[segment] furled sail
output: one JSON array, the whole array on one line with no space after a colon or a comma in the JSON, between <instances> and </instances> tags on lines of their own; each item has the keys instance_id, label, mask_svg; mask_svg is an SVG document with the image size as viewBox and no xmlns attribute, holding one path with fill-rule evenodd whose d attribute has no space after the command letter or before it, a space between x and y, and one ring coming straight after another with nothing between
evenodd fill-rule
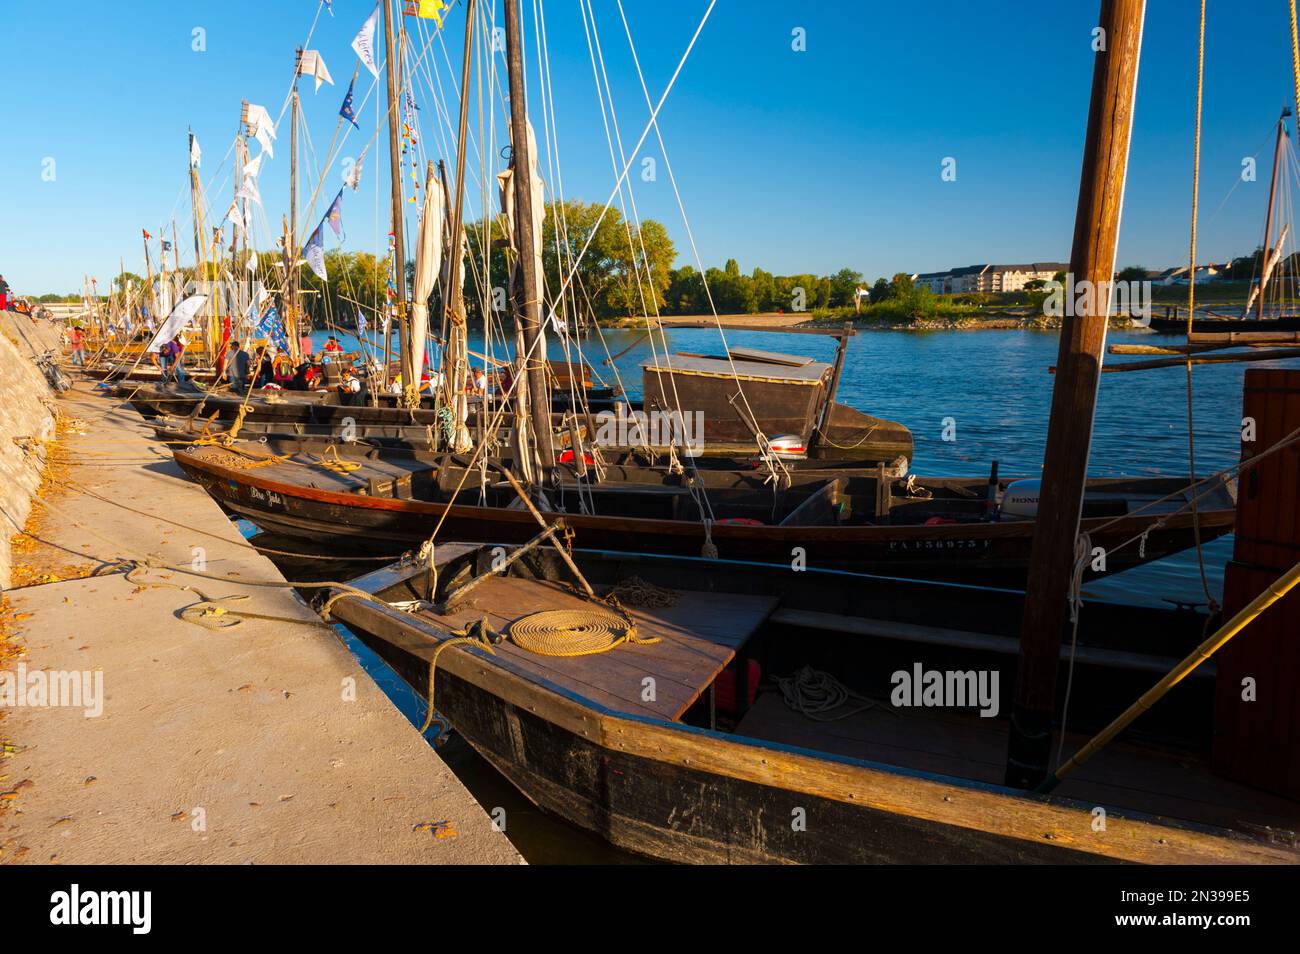
<instances>
[{"instance_id":1,"label":"furled sail","mask_svg":"<svg viewBox=\"0 0 1300 954\"><path fill-rule=\"evenodd\" d=\"M440 269L442 253L443 192L430 163L425 192L425 199L416 248L415 271L411 304L410 327L411 364L413 371L407 390L414 386L417 392L422 375L428 330L428 300Z\"/></svg>"},{"instance_id":2,"label":"furled sail","mask_svg":"<svg viewBox=\"0 0 1300 954\"><path fill-rule=\"evenodd\" d=\"M1277 244L1268 256L1264 266L1259 284L1252 288L1243 312L1243 316L1248 316L1257 296L1263 293L1274 269L1281 257L1289 230L1289 223L1283 226Z\"/></svg>"}]
</instances>

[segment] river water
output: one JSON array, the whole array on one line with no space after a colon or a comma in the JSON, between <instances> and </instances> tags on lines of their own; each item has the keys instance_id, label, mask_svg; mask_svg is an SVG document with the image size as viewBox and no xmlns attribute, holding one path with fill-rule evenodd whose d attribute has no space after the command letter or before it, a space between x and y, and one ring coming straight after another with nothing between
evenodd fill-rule
<instances>
[{"instance_id":1,"label":"river water","mask_svg":"<svg viewBox=\"0 0 1300 954\"><path fill-rule=\"evenodd\" d=\"M927 331L866 331L853 338L847 356L838 400L871 414L901 422L912 430L916 444L912 471L923 476L985 476L996 459L1002 476L1036 476L1040 474L1053 379L1047 370L1057 359L1057 333L1021 330ZM1164 369L1102 375L1089 469L1092 476L1187 476L1187 380L1182 366ZM506 808L507 834L532 862L635 862L599 840L539 812L455 734L439 751L485 808ZM1200 365L1193 368L1196 469L1202 475L1232 464L1238 458L1243 376L1246 365ZM1087 585L1085 596L1159 606L1164 599L1204 602L1195 552L1187 552ZM642 363L651 357L651 347L636 331L604 329L605 346L589 346L589 358L608 384L615 380L614 370L602 364L603 356L629 349L613 366L631 396L639 396ZM399 709L418 726L423 720L425 702L344 627L337 627L346 643ZM832 360L836 342L829 337L768 332L730 332L727 343L772 351L795 352L823 361ZM721 344L717 330L681 329L667 332L672 351L720 354ZM1204 547L1207 576L1216 600L1221 594L1223 567L1232 550L1231 536ZM1111 333L1108 342L1159 343L1176 339L1135 332ZM560 347L552 344L551 357L563 357ZM1114 365L1133 358L1107 357ZM356 342L340 335L347 348Z\"/></svg>"}]
</instances>

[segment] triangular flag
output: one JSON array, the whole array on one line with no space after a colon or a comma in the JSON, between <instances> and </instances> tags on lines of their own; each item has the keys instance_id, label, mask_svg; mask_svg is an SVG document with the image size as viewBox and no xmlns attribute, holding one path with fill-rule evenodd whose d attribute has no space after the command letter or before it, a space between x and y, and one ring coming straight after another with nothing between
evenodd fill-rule
<instances>
[{"instance_id":1,"label":"triangular flag","mask_svg":"<svg viewBox=\"0 0 1300 954\"><path fill-rule=\"evenodd\" d=\"M337 237L342 238L341 204L343 193L342 188L326 213L325 219L329 224L335 233Z\"/></svg>"},{"instance_id":2,"label":"triangular flag","mask_svg":"<svg viewBox=\"0 0 1300 954\"><path fill-rule=\"evenodd\" d=\"M345 185L356 191L359 189L364 155L364 151L344 179Z\"/></svg>"},{"instance_id":3,"label":"triangular flag","mask_svg":"<svg viewBox=\"0 0 1300 954\"><path fill-rule=\"evenodd\" d=\"M315 78L315 89L318 93L321 82L327 82L333 85L333 81L327 69L323 58L319 52L314 50L306 50L302 52L298 71L299 75L309 75Z\"/></svg>"},{"instance_id":4,"label":"triangular flag","mask_svg":"<svg viewBox=\"0 0 1300 954\"><path fill-rule=\"evenodd\" d=\"M237 198L244 198L250 200L260 206L262 203L259 192L256 179L252 177L245 177L242 184L236 195Z\"/></svg>"},{"instance_id":5,"label":"triangular flag","mask_svg":"<svg viewBox=\"0 0 1300 954\"><path fill-rule=\"evenodd\" d=\"M379 7L377 3L375 8L365 22L351 44L352 48L374 77L379 77L374 57L374 40L379 11Z\"/></svg>"},{"instance_id":6,"label":"triangular flag","mask_svg":"<svg viewBox=\"0 0 1300 954\"><path fill-rule=\"evenodd\" d=\"M195 136L191 133L190 138L190 157L191 165L194 169L200 167L201 157L201 150Z\"/></svg>"},{"instance_id":7,"label":"triangular flag","mask_svg":"<svg viewBox=\"0 0 1300 954\"><path fill-rule=\"evenodd\" d=\"M353 107L353 93L354 81L350 83L339 113L341 117L351 122L355 127L359 129L355 114Z\"/></svg>"},{"instance_id":8,"label":"triangular flag","mask_svg":"<svg viewBox=\"0 0 1300 954\"><path fill-rule=\"evenodd\" d=\"M303 250L304 258L315 274L323 281L328 281L325 264L323 240L321 225L312 234Z\"/></svg>"},{"instance_id":9,"label":"triangular flag","mask_svg":"<svg viewBox=\"0 0 1300 954\"><path fill-rule=\"evenodd\" d=\"M260 175L262 158L264 154L259 154L257 157L251 160L244 165L242 174L244 179L255 179Z\"/></svg>"},{"instance_id":10,"label":"triangular flag","mask_svg":"<svg viewBox=\"0 0 1300 954\"><path fill-rule=\"evenodd\" d=\"M249 104L247 115L247 124L251 133L261 145L264 152L273 158L273 150L272 143L276 136L274 125L266 108L259 105Z\"/></svg>"}]
</instances>

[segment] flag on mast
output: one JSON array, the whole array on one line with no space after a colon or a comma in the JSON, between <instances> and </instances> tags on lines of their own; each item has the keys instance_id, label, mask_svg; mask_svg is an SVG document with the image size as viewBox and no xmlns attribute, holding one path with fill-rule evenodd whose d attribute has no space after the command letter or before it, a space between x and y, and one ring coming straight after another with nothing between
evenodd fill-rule
<instances>
[{"instance_id":1,"label":"flag on mast","mask_svg":"<svg viewBox=\"0 0 1300 954\"><path fill-rule=\"evenodd\" d=\"M276 132L268 111L264 106L249 104L246 121L250 132L261 145L264 153L273 158L273 141L276 137Z\"/></svg>"},{"instance_id":2,"label":"flag on mast","mask_svg":"<svg viewBox=\"0 0 1300 954\"><path fill-rule=\"evenodd\" d=\"M325 263L322 228L324 221L323 221L312 234L303 250L304 258L315 274L323 281L328 281Z\"/></svg>"},{"instance_id":3,"label":"flag on mast","mask_svg":"<svg viewBox=\"0 0 1300 954\"><path fill-rule=\"evenodd\" d=\"M379 7L377 3L374 9L363 25L351 44L352 48L363 63L377 80L378 74L374 56L374 41L379 11Z\"/></svg>"},{"instance_id":4,"label":"flag on mast","mask_svg":"<svg viewBox=\"0 0 1300 954\"><path fill-rule=\"evenodd\" d=\"M199 168L201 160L201 151L196 136L192 133L190 135L190 159L192 168Z\"/></svg>"},{"instance_id":5,"label":"flag on mast","mask_svg":"<svg viewBox=\"0 0 1300 954\"><path fill-rule=\"evenodd\" d=\"M359 129L353 106L354 87L355 79L350 84L339 112L341 117L351 122L355 127Z\"/></svg>"},{"instance_id":6,"label":"flag on mast","mask_svg":"<svg viewBox=\"0 0 1300 954\"><path fill-rule=\"evenodd\" d=\"M301 54L298 70L298 75L311 76L315 78L315 89L318 93L321 82L327 82L333 85L333 80L329 73L322 56L317 50L304 50Z\"/></svg>"}]
</instances>

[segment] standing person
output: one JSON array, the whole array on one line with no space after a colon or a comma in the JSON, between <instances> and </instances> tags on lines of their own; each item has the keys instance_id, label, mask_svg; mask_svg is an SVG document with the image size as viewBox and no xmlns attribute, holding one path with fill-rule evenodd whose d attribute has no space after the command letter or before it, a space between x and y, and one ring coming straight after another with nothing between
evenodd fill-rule
<instances>
[{"instance_id":1,"label":"standing person","mask_svg":"<svg viewBox=\"0 0 1300 954\"><path fill-rule=\"evenodd\" d=\"M230 384L232 390L241 397L247 389L250 358L248 353L242 349L240 342L236 340L231 342L226 364L225 375Z\"/></svg>"},{"instance_id":2,"label":"standing person","mask_svg":"<svg viewBox=\"0 0 1300 954\"><path fill-rule=\"evenodd\" d=\"M80 327L74 325L69 332L69 343L72 349L71 358L71 364L85 367L84 335Z\"/></svg>"},{"instance_id":3,"label":"standing person","mask_svg":"<svg viewBox=\"0 0 1300 954\"><path fill-rule=\"evenodd\" d=\"M179 334L171 341L171 352L173 363L174 379L179 384L184 383L186 378L183 366L185 343Z\"/></svg>"},{"instance_id":4,"label":"standing person","mask_svg":"<svg viewBox=\"0 0 1300 954\"><path fill-rule=\"evenodd\" d=\"M10 287L1 274L0 277L0 311L8 310L9 306L9 301Z\"/></svg>"}]
</instances>

